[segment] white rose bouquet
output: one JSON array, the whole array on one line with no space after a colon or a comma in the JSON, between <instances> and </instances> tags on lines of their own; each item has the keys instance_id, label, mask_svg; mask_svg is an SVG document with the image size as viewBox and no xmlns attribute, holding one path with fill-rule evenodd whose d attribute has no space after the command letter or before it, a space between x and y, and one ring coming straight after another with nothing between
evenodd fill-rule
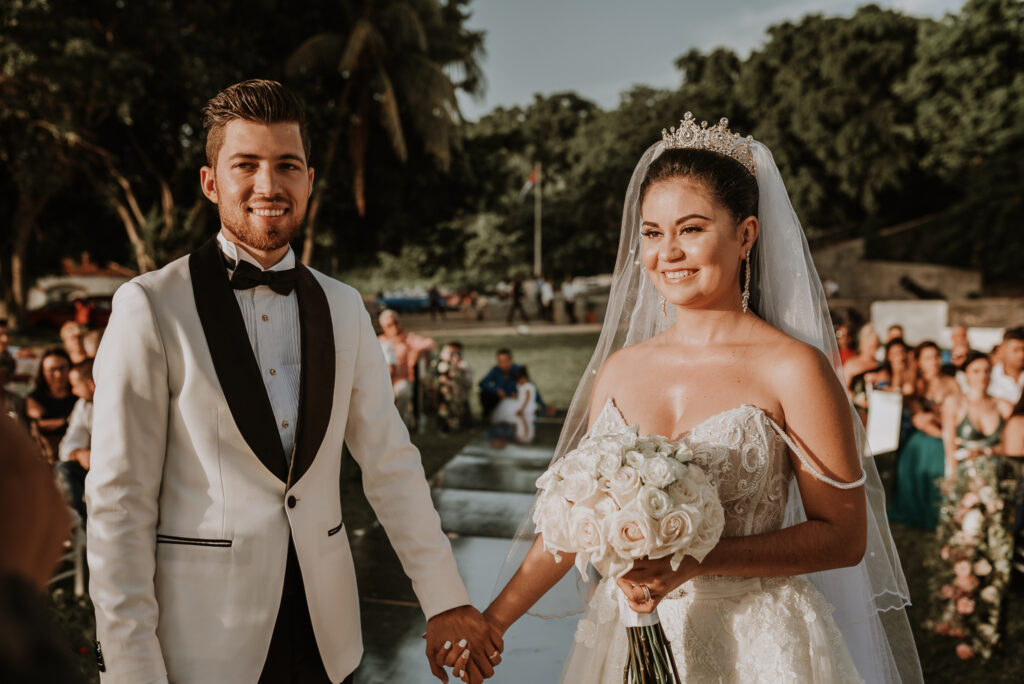
<instances>
[{"instance_id":1,"label":"white rose bouquet","mask_svg":"<svg viewBox=\"0 0 1024 684\"><path fill-rule=\"evenodd\" d=\"M574 553L577 570L585 577L587 565L593 565L605 580L615 580L627 572L638 558L670 558L671 569L676 570L686 554L701 561L719 541L724 525L724 513L718 495L688 448L658 436L638 436L635 427L585 437L577 448L558 460L536 481L540 492L533 519L544 540L545 549L561 561L560 553ZM619 596L619 604L629 637L630 655L623 682L667 684L678 681L675 664L656 611L645 616L630 611L624 596Z\"/></svg>"}]
</instances>

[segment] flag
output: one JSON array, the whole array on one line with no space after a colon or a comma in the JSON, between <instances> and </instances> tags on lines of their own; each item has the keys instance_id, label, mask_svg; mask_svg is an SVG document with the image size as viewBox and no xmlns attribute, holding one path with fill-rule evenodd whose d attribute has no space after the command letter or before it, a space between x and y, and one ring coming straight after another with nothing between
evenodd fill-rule
<instances>
[{"instance_id":1,"label":"flag","mask_svg":"<svg viewBox=\"0 0 1024 684\"><path fill-rule=\"evenodd\" d=\"M520 192L518 198L521 202L534 186L538 184L540 180L540 170L539 166L535 164L526 182Z\"/></svg>"}]
</instances>

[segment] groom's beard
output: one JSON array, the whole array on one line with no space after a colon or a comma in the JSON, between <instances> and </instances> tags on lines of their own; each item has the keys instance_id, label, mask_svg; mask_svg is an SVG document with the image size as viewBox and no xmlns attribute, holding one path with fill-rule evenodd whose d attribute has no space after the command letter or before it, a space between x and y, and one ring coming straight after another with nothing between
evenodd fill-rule
<instances>
[{"instance_id":1,"label":"groom's beard","mask_svg":"<svg viewBox=\"0 0 1024 684\"><path fill-rule=\"evenodd\" d=\"M297 208L290 204L287 212L276 225L268 225L262 221L260 217L248 211L247 206L229 208L219 204L219 212L221 223L237 237L242 244L260 251L272 251L289 244L299 231L305 216L306 207Z\"/></svg>"}]
</instances>

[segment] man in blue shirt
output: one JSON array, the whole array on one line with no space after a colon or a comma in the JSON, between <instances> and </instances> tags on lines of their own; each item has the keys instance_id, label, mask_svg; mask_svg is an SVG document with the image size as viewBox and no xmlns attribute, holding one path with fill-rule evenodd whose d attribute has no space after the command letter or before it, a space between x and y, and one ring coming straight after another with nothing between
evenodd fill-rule
<instances>
[{"instance_id":1,"label":"man in blue shirt","mask_svg":"<svg viewBox=\"0 0 1024 684\"><path fill-rule=\"evenodd\" d=\"M515 373L521 367L513 362L512 353L508 348L502 348L497 351L496 357L497 363L479 382L481 403L483 408L484 420L488 418L493 410L502 399L516 394L517 384ZM547 412L547 408L542 399L538 389L536 400L540 412Z\"/></svg>"}]
</instances>

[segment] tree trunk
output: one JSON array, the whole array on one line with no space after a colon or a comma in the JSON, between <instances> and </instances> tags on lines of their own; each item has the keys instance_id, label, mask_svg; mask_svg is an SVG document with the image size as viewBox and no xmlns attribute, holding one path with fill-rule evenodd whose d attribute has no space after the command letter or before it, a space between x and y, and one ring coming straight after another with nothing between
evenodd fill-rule
<instances>
[{"instance_id":1,"label":"tree trunk","mask_svg":"<svg viewBox=\"0 0 1024 684\"><path fill-rule=\"evenodd\" d=\"M120 202L115 202L114 207L125 228L128 237L131 242L134 249L138 268L140 274L156 269L155 261L149 254L147 248L136 223L133 218L132 214L124 203Z\"/></svg>"},{"instance_id":2,"label":"tree trunk","mask_svg":"<svg viewBox=\"0 0 1024 684\"><path fill-rule=\"evenodd\" d=\"M304 265L310 265L312 259L317 221L323 201L323 194L329 183L328 179L336 156L338 142L341 131L341 123L330 131L325 149L323 164L318 171L319 179L311 196L306 220L301 261Z\"/></svg>"},{"instance_id":3,"label":"tree trunk","mask_svg":"<svg viewBox=\"0 0 1024 684\"><path fill-rule=\"evenodd\" d=\"M37 219L53 191L46 191L34 196L20 189L12 221L14 236L11 260L11 309L8 313L12 327L18 327L24 318L27 293L27 277L26 262L28 249Z\"/></svg>"}]
</instances>

